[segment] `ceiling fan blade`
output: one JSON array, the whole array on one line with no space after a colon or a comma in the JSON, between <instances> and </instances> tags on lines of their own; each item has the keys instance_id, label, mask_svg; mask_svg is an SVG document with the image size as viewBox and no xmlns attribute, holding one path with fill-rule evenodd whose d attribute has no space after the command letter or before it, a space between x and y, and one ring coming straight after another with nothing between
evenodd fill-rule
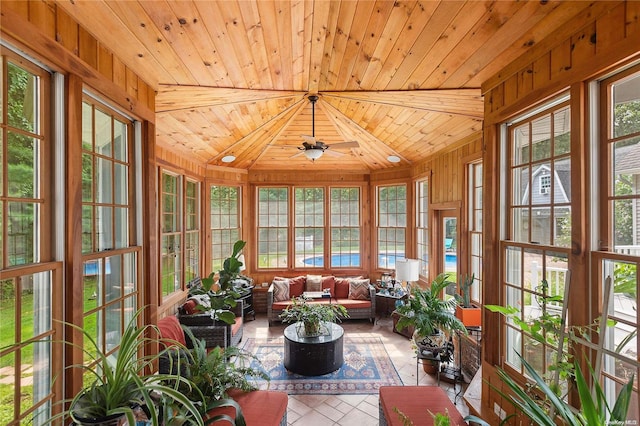
<instances>
[{"instance_id":1,"label":"ceiling fan blade","mask_svg":"<svg viewBox=\"0 0 640 426\"><path fill-rule=\"evenodd\" d=\"M298 157L299 156L304 155L305 151L303 150L301 150L301 151L289 157L290 158Z\"/></svg>"},{"instance_id":2,"label":"ceiling fan blade","mask_svg":"<svg viewBox=\"0 0 640 426\"><path fill-rule=\"evenodd\" d=\"M323 151L328 155L330 155L336 157L342 157L346 155L348 154L346 154L341 152L333 151L329 149L330 150Z\"/></svg>"},{"instance_id":3,"label":"ceiling fan blade","mask_svg":"<svg viewBox=\"0 0 640 426\"><path fill-rule=\"evenodd\" d=\"M302 139L311 144L311 145L315 145L317 140L314 136L305 135L301 135Z\"/></svg>"},{"instance_id":4,"label":"ceiling fan blade","mask_svg":"<svg viewBox=\"0 0 640 426\"><path fill-rule=\"evenodd\" d=\"M349 141L347 142L335 143L330 145L330 148L335 149L341 149L358 148L360 144L356 141Z\"/></svg>"}]
</instances>

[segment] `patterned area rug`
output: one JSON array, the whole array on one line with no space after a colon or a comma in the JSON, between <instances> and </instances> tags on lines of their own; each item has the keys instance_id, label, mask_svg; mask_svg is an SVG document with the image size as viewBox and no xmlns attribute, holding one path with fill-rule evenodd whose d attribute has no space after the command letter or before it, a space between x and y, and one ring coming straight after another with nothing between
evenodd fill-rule
<instances>
[{"instance_id":1,"label":"patterned area rug","mask_svg":"<svg viewBox=\"0 0 640 426\"><path fill-rule=\"evenodd\" d=\"M284 339L280 338L266 341L249 338L244 345L244 349L256 355L271 378L270 383L262 380L258 384L259 388L282 391L286 392L291 395L310 394L377 394L380 386L399 386L403 384L380 338L376 337L349 337L345 336L343 346L344 365L336 371L322 376L304 376L289 372L283 365ZM259 367L256 362L251 367Z\"/></svg>"}]
</instances>

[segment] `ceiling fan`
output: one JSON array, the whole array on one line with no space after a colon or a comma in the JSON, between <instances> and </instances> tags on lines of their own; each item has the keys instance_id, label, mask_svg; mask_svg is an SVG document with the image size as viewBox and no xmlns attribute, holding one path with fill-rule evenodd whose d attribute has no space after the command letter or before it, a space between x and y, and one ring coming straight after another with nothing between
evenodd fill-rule
<instances>
[{"instance_id":1,"label":"ceiling fan","mask_svg":"<svg viewBox=\"0 0 640 426\"><path fill-rule=\"evenodd\" d=\"M344 154L333 151L327 151L331 148L332 150L339 149L357 148L359 145L357 141L344 142L328 145L315 138L315 104L318 99L318 95L309 95L308 98L312 105L312 136L304 135L300 135L303 139L302 147L297 147L301 152L298 153L292 156L292 158L303 154L310 160L314 161L322 156L324 152L334 155L340 156Z\"/></svg>"}]
</instances>

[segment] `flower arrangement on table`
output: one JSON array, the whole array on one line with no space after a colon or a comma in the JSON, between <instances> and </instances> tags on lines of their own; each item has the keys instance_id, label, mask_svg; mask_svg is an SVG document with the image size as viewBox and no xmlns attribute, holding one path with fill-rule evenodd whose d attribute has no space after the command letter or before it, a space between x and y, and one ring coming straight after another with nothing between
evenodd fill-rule
<instances>
[{"instance_id":1,"label":"flower arrangement on table","mask_svg":"<svg viewBox=\"0 0 640 426\"><path fill-rule=\"evenodd\" d=\"M279 315L283 322L290 323L294 323L298 322L303 324L305 336L317 336L321 334L322 330L322 326L324 322L338 322L345 318L349 317L347 310L343 305L327 303L309 303L309 300L303 296L292 298L292 303Z\"/></svg>"}]
</instances>

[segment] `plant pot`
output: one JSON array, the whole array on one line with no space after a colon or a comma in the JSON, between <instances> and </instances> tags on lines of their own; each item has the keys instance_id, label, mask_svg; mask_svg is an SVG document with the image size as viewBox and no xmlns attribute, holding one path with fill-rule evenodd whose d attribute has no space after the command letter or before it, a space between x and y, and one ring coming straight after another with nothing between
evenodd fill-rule
<instances>
[{"instance_id":1,"label":"plant pot","mask_svg":"<svg viewBox=\"0 0 640 426\"><path fill-rule=\"evenodd\" d=\"M473 307L465 308L461 306L456 306L456 317L461 320L465 327L477 327L481 326L482 321L481 314L481 308L474 305L471 306Z\"/></svg>"},{"instance_id":2,"label":"plant pot","mask_svg":"<svg viewBox=\"0 0 640 426\"><path fill-rule=\"evenodd\" d=\"M116 414L99 419L86 419L75 416L75 425L100 426L122 426L127 425L127 419L126 415L122 414Z\"/></svg>"},{"instance_id":3,"label":"plant pot","mask_svg":"<svg viewBox=\"0 0 640 426\"><path fill-rule=\"evenodd\" d=\"M424 372L432 375L437 373L438 371L438 365L437 361L427 360L426 359L421 361L422 367Z\"/></svg>"}]
</instances>

